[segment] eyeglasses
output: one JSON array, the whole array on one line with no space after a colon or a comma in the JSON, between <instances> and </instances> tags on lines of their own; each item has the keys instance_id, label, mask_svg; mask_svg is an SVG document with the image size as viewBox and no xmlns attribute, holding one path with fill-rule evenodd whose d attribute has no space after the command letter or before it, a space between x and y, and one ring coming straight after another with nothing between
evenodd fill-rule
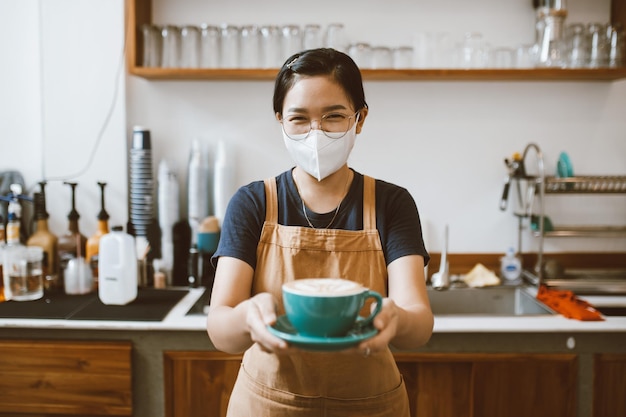
<instances>
[{"instance_id":1,"label":"eyeglasses","mask_svg":"<svg viewBox=\"0 0 626 417\"><path fill-rule=\"evenodd\" d=\"M325 136L331 139L340 139L351 129L351 119L355 118L359 113L357 110L353 115L349 115L339 112L335 112L324 114L319 121L319 128ZM297 140L302 140L308 137L312 129L312 119L301 115L292 115L280 120L283 130L290 139Z\"/></svg>"}]
</instances>

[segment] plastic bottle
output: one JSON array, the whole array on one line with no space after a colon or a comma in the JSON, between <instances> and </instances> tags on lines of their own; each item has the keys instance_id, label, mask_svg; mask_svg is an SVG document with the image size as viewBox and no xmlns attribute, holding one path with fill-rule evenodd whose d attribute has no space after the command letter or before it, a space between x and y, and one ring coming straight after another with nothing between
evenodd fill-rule
<instances>
[{"instance_id":1,"label":"plastic bottle","mask_svg":"<svg viewBox=\"0 0 626 417\"><path fill-rule=\"evenodd\" d=\"M44 286L46 290L54 290L58 282L58 237L49 231L48 222L49 215L46 210L45 188L46 182L40 182L41 193L34 193L33 199L34 203L34 214L36 222L36 231L31 235L27 241L27 246L37 246L43 249L44 255L42 264L44 276Z\"/></svg>"},{"instance_id":2,"label":"plastic bottle","mask_svg":"<svg viewBox=\"0 0 626 417\"><path fill-rule=\"evenodd\" d=\"M515 284L520 282L521 278L522 267L520 258L516 256L514 248L511 247L507 249L505 256L500 259L501 265L500 269L501 275L505 282L511 284Z\"/></svg>"},{"instance_id":3,"label":"plastic bottle","mask_svg":"<svg viewBox=\"0 0 626 417\"><path fill-rule=\"evenodd\" d=\"M86 243L86 259L91 269L94 288L97 288L98 284L98 266L99 244L101 237L110 232L109 231L108 219L111 218L105 209L104 190L107 183L97 182L101 189L101 209L98 215L97 230L92 236L90 236Z\"/></svg>"},{"instance_id":4,"label":"plastic bottle","mask_svg":"<svg viewBox=\"0 0 626 417\"><path fill-rule=\"evenodd\" d=\"M124 305L130 303L137 297L138 288L138 267L134 237L124 232L122 226L113 226L111 232L101 237L100 241L98 261L99 278L98 293L100 299L104 304L111 305Z\"/></svg>"}]
</instances>

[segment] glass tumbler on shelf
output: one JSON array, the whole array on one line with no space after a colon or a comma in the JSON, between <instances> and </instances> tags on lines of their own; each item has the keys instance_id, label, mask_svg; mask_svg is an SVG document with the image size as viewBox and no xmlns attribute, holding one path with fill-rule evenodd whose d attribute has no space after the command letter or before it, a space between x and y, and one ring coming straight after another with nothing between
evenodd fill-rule
<instances>
[{"instance_id":1,"label":"glass tumbler on shelf","mask_svg":"<svg viewBox=\"0 0 626 417\"><path fill-rule=\"evenodd\" d=\"M344 25L341 23L332 23L327 26L325 37L325 46L329 48L333 48L339 51L348 53L349 42Z\"/></svg>"},{"instance_id":2,"label":"glass tumbler on shelf","mask_svg":"<svg viewBox=\"0 0 626 417\"><path fill-rule=\"evenodd\" d=\"M239 27L232 25L226 24L221 26L221 49L221 68L239 68L239 33L240 31Z\"/></svg>"},{"instance_id":3,"label":"glass tumbler on shelf","mask_svg":"<svg viewBox=\"0 0 626 417\"><path fill-rule=\"evenodd\" d=\"M313 49L320 48L324 46L323 35L321 25L317 24L305 24L303 31L303 49Z\"/></svg>"},{"instance_id":4,"label":"glass tumbler on shelf","mask_svg":"<svg viewBox=\"0 0 626 417\"><path fill-rule=\"evenodd\" d=\"M278 68L282 65L284 60L282 56L281 32L279 27L275 25L266 25L260 27L261 65L262 68Z\"/></svg>"},{"instance_id":5,"label":"glass tumbler on shelf","mask_svg":"<svg viewBox=\"0 0 626 417\"><path fill-rule=\"evenodd\" d=\"M392 53L393 57L393 68L398 69L402 69L411 68L413 63L413 48L409 46L400 46L393 49Z\"/></svg>"},{"instance_id":6,"label":"glass tumbler on shelf","mask_svg":"<svg viewBox=\"0 0 626 417\"><path fill-rule=\"evenodd\" d=\"M588 66L590 68L600 68L608 66L608 55L605 26L599 23L590 23L587 27L587 34L589 42L588 47L588 53L589 57Z\"/></svg>"},{"instance_id":7,"label":"glass tumbler on shelf","mask_svg":"<svg viewBox=\"0 0 626 417\"><path fill-rule=\"evenodd\" d=\"M392 52L391 48L383 46L376 46L372 48L372 52L371 69L388 69L393 67L393 59Z\"/></svg>"},{"instance_id":8,"label":"glass tumbler on shelf","mask_svg":"<svg viewBox=\"0 0 626 417\"><path fill-rule=\"evenodd\" d=\"M466 69L484 68L487 63L487 47L484 41L482 33L478 32L468 32L464 34L462 42L459 44L458 55L458 67Z\"/></svg>"},{"instance_id":9,"label":"glass tumbler on shelf","mask_svg":"<svg viewBox=\"0 0 626 417\"><path fill-rule=\"evenodd\" d=\"M145 24L140 28L142 29L143 45L143 54L142 67L159 67L161 63L162 42L161 41L161 28L155 25Z\"/></svg>"},{"instance_id":10,"label":"glass tumbler on shelf","mask_svg":"<svg viewBox=\"0 0 626 417\"><path fill-rule=\"evenodd\" d=\"M515 54L512 48L504 47L498 47L491 50L489 56L489 67L497 69L509 69L513 68L514 64L514 58Z\"/></svg>"},{"instance_id":11,"label":"glass tumbler on shelf","mask_svg":"<svg viewBox=\"0 0 626 417\"><path fill-rule=\"evenodd\" d=\"M607 38L608 56L608 63L609 67L620 67L626 65L625 58L626 51L624 31L622 24L609 24L606 33Z\"/></svg>"},{"instance_id":12,"label":"glass tumbler on shelf","mask_svg":"<svg viewBox=\"0 0 626 417\"><path fill-rule=\"evenodd\" d=\"M302 36L301 28L297 25L289 24L291 25L285 25L281 28L282 36L282 51L283 59L286 59L292 55L299 52L303 49Z\"/></svg>"},{"instance_id":13,"label":"glass tumbler on shelf","mask_svg":"<svg viewBox=\"0 0 626 417\"><path fill-rule=\"evenodd\" d=\"M259 30L256 25L246 25L241 27L240 34L239 63L241 68L260 68L260 51Z\"/></svg>"},{"instance_id":14,"label":"glass tumbler on shelf","mask_svg":"<svg viewBox=\"0 0 626 417\"><path fill-rule=\"evenodd\" d=\"M164 25L161 30L162 38L162 57L161 66L167 68L174 68L179 67L180 61L180 29L174 25Z\"/></svg>"},{"instance_id":15,"label":"glass tumbler on shelf","mask_svg":"<svg viewBox=\"0 0 626 417\"><path fill-rule=\"evenodd\" d=\"M220 48L221 50L220 41L220 36L221 38L220 29L216 26L205 24L200 25L200 68L218 68L220 65Z\"/></svg>"},{"instance_id":16,"label":"glass tumbler on shelf","mask_svg":"<svg viewBox=\"0 0 626 417\"><path fill-rule=\"evenodd\" d=\"M181 44L180 67L183 68L198 68L200 65L200 30L195 26L188 25L181 27Z\"/></svg>"},{"instance_id":17,"label":"glass tumbler on shelf","mask_svg":"<svg viewBox=\"0 0 626 417\"><path fill-rule=\"evenodd\" d=\"M363 69L367 69L371 68L372 64L372 49L370 43L360 42L349 46L349 54L355 62L359 68Z\"/></svg>"},{"instance_id":18,"label":"glass tumbler on shelf","mask_svg":"<svg viewBox=\"0 0 626 417\"><path fill-rule=\"evenodd\" d=\"M567 66L571 68L583 68L587 66L589 59L588 50L589 52L586 28L582 23L574 23L567 26L565 33L567 56Z\"/></svg>"},{"instance_id":19,"label":"glass tumbler on shelf","mask_svg":"<svg viewBox=\"0 0 626 417\"><path fill-rule=\"evenodd\" d=\"M534 44L524 44L520 45L516 48L515 61L515 68L524 69L534 68L536 64L538 46Z\"/></svg>"}]
</instances>

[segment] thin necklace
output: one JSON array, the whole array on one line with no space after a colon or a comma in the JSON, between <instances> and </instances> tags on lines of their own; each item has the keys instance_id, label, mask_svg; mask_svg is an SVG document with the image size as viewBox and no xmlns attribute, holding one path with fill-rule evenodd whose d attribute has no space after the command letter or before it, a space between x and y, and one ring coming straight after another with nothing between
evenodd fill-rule
<instances>
[{"instance_id":1,"label":"thin necklace","mask_svg":"<svg viewBox=\"0 0 626 417\"><path fill-rule=\"evenodd\" d=\"M308 224L312 229L317 229L311 222L307 215L306 211L306 207L303 198L301 197L302 206L302 210L305 218ZM331 220L328 225L323 228L328 229L332 225L336 218L340 209L343 198L342 198L335 210L334 214ZM344 187L344 198L346 193L349 181L350 174L348 173L346 183ZM297 187L297 178L294 178L296 182L296 189ZM294 170L294 177L296 176L296 172Z\"/></svg>"}]
</instances>

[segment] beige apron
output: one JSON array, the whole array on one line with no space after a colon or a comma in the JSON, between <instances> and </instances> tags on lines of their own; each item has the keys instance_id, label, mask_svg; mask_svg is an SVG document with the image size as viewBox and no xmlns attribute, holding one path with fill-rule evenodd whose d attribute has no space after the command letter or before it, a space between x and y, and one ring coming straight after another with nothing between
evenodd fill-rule
<instances>
[{"instance_id":1,"label":"beige apron","mask_svg":"<svg viewBox=\"0 0 626 417\"><path fill-rule=\"evenodd\" d=\"M245 353L240 371L229 404L227 417L295 416L302 417L338 416L409 417L409 406L405 387L390 350L365 357L357 353L313 352L304 351L296 354L279 355L263 352L256 343ZM317 229L279 225L276 180L272 178L265 181L266 201L266 216L257 250L257 265L252 293L269 292L281 301L281 284L295 279L317 277L338 277L360 282L365 286L386 295L387 270L376 224L375 201L375 180L366 176L364 180L363 231L352 231L332 229ZM279 314L284 314L282 302L278 307ZM369 313L369 306L365 306L361 314Z\"/></svg>"}]
</instances>

